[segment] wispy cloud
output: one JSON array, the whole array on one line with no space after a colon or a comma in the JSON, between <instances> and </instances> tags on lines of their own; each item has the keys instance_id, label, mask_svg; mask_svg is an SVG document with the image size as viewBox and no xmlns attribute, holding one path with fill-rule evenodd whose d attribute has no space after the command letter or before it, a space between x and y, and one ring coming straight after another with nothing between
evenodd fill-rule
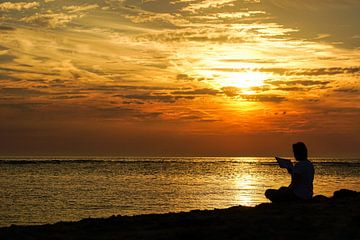
<instances>
[{"instance_id":1,"label":"wispy cloud","mask_svg":"<svg viewBox=\"0 0 360 240\"><path fill-rule=\"evenodd\" d=\"M13 10L18 11L26 9L38 8L41 5L39 4L41 3L33 1L35 2L6 2L0 3L0 11L11 11Z\"/></svg>"},{"instance_id":2,"label":"wispy cloud","mask_svg":"<svg viewBox=\"0 0 360 240\"><path fill-rule=\"evenodd\" d=\"M234 0L213 0L195 1L186 1L188 0L182 1L180 0L180 2L190 2L190 4L184 8L183 7L182 11L196 12L199 10L204 9L215 8L219 8L228 5L232 6L232 3L236 1Z\"/></svg>"},{"instance_id":3,"label":"wispy cloud","mask_svg":"<svg viewBox=\"0 0 360 240\"><path fill-rule=\"evenodd\" d=\"M48 26L53 27L61 26L65 26L66 24L79 17L79 15L70 15L62 13L40 13L42 14L37 14L22 18L21 21L25 22L26 23L31 23Z\"/></svg>"},{"instance_id":4,"label":"wispy cloud","mask_svg":"<svg viewBox=\"0 0 360 240\"><path fill-rule=\"evenodd\" d=\"M89 5L77 5L63 6L63 8L64 10L70 12L68 13L73 13L86 11L98 8L100 6L96 4L91 4Z\"/></svg>"}]
</instances>

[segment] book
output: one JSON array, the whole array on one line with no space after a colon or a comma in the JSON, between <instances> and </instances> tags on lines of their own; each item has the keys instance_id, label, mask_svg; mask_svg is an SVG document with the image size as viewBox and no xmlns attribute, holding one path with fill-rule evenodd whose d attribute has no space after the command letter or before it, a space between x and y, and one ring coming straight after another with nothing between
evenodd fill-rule
<instances>
[{"instance_id":1,"label":"book","mask_svg":"<svg viewBox=\"0 0 360 240\"><path fill-rule=\"evenodd\" d=\"M282 168L291 169L293 168L293 164L292 164L291 160L286 159L277 157L274 158L277 160L277 161L281 169Z\"/></svg>"}]
</instances>

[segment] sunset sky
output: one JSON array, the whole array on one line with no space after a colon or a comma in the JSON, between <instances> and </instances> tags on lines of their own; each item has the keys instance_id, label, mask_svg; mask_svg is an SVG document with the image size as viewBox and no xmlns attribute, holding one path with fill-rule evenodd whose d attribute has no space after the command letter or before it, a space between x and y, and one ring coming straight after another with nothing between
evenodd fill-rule
<instances>
[{"instance_id":1,"label":"sunset sky","mask_svg":"<svg viewBox=\"0 0 360 240\"><path fill-rule=\"evenodd\" d=\"M63 1L57 0L25 1L0 1L0 155L49 154L61 155L84 154L115 155L254 156L290 155L293 141L303 141L308 144L312 155L360 156L360 0L158 0L75 0Z\"/></svg>"}]
</instances>

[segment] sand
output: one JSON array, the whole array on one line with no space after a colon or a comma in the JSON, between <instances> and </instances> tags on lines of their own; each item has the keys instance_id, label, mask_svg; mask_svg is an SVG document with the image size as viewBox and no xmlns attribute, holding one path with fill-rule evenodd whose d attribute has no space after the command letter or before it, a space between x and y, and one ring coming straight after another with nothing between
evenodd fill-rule
<instances>
[{"instance_id":1,"label":"sand","mask_svg":"<svg viewBox=\"0 0 360 240\"><path fill-rule=\"evenodd\" d=\"M360 192L344 190L335 193L333 198L317 197L312 202L304 203L290 203L276 204L266 203L253 207L236 206L226 209L204 210L196 210L189 212L132 216L113 216L108 218L86 219L76 222L63 222L38 226L13 226L0 229L0 239L6 240L49 239L150 239L303 239L355 239L360 240Z\"/></svg>"}]
</instances>

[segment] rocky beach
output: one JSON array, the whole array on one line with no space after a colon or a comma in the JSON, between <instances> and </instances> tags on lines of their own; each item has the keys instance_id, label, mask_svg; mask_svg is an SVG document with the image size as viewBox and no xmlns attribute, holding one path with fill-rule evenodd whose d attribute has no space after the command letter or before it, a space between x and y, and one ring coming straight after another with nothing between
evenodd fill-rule
<instances>
[{"instance_id":1,"label":"rocky beach","mask_svg":"<svg viewBox=\"0 0 360 240\"><path fill-rule=\"evenodd\" d=\"M0 239L6 240L61 239L100 239L223 239L355 239L360 239L360 192L345 190L335 191L333 197L316 196L311 202L303 203L289 203L277 204L265 203L252 207L237 206L225 209L203 210L195 210L188 212L161 214L154 214L134 216L112 216L108 218L90 218L75 222L62 222L37 226L14 226L0 228Z\"/></svg>"}]
</instances>

